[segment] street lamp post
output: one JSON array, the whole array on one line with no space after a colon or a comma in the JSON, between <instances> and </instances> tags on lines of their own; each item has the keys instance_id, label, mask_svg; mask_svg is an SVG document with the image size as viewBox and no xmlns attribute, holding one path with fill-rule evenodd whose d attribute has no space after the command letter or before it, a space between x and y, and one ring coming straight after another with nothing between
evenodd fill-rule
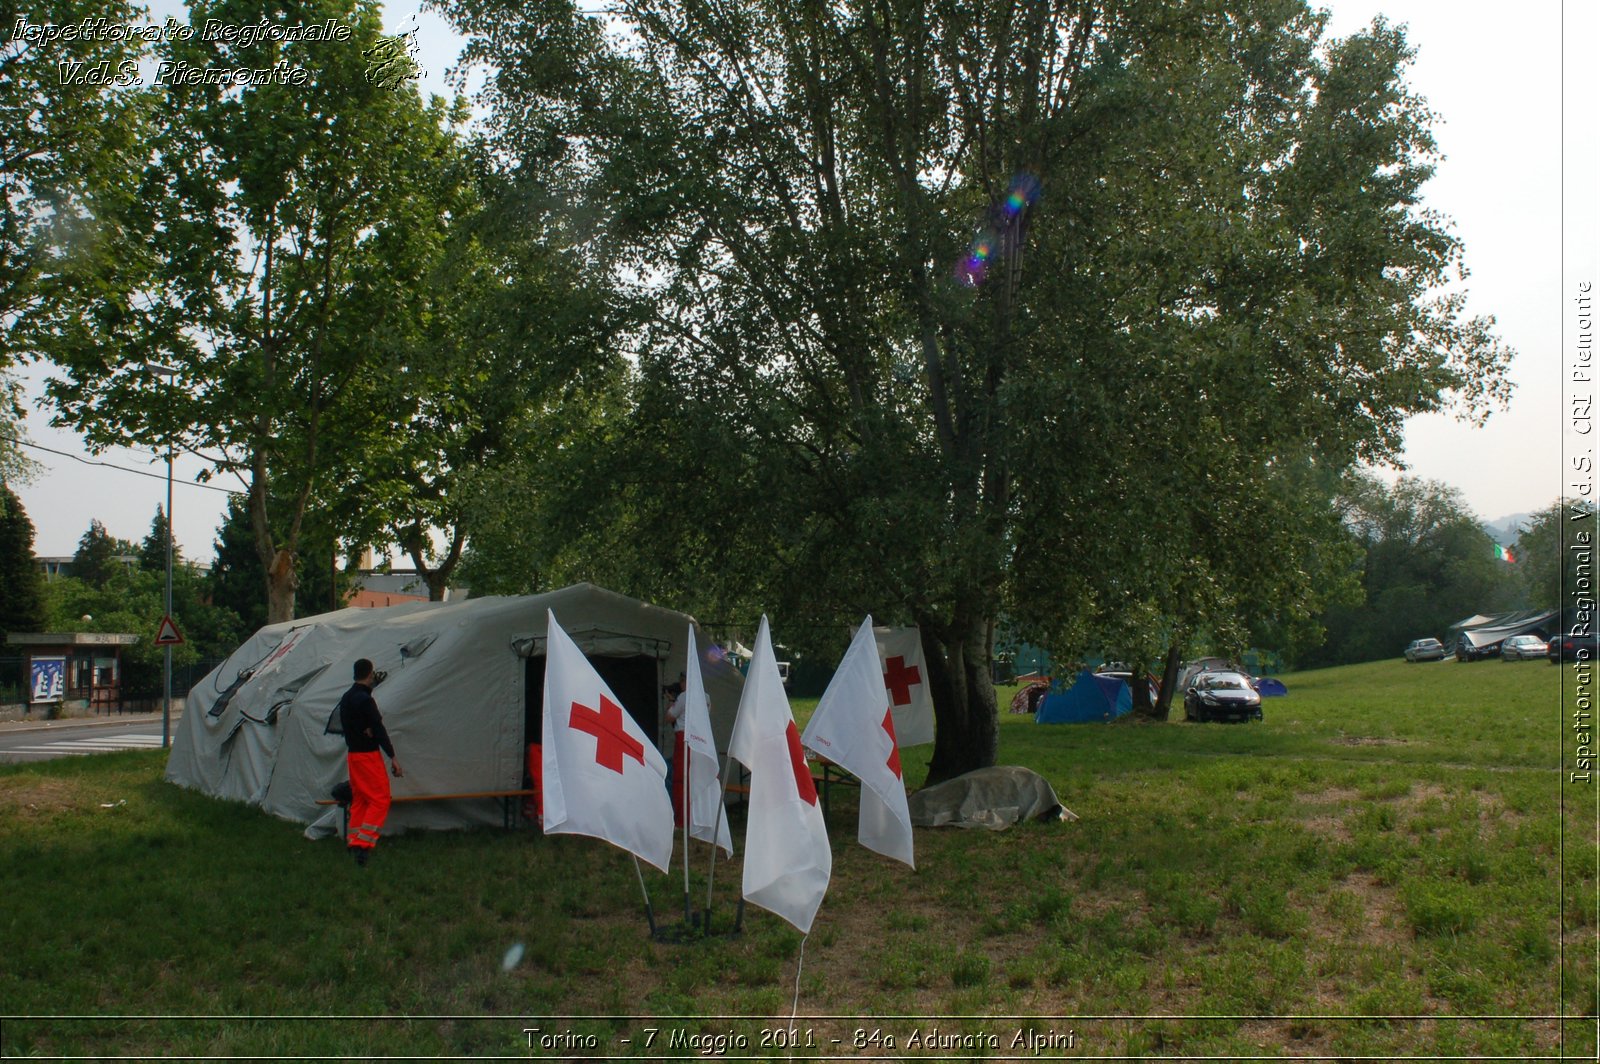
<instances>
[{"instance_id":1,"label":"street lamp post","mask_svg":"<svg viewBox=\"0 0 1600 1064\"><path fill-rule=\"evenodd\" d=\"M173 515L173 444L171 431L169 427L166 461L167 469L167 488L165 544L166 548L166 574L165 617L171 618L173 609L173 544L174 538ZM170 714L172 695L172 647L170 643L164 646L164 695L162 709L162 748L170 748L171 738ZM146 368L152 373L169 381L179 373L177 367L151 362L146 364Z\"/></svg>"}]
</instances>

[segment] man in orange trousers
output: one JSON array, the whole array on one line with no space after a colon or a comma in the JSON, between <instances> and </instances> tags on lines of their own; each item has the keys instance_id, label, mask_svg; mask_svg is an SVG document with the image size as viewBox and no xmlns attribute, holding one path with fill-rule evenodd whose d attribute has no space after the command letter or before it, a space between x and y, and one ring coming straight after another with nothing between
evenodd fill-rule
<instances>
[{"instance_id":1,"label":"man in orange trousers","mask_svg":"<svg viewBox=\"0 0 1600 1064\"><path fill-rule=\"evenodd\" d=\"M358 865L364 866L378 839L391 802L391 792L383 761L383 753L388 754L395 778L404 776L372 692L379 679L370 660L364 658L356 661L354 667L354 684L340 699L338 710L347 748L347 760L352 796L348 814L350 831L347 847Z\"/></svg>"}]
</instances>

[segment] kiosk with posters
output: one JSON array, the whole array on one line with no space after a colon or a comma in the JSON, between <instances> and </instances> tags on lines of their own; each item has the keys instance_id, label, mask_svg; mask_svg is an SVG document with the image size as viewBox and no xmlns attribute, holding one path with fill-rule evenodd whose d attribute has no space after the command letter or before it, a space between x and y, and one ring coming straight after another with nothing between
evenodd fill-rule
<instances>
[{"instance_id":1,"label":"kiosk with posters","mask_svg":"<svg viewBox=\"0 0 1600 1064\"><path fill-rule=\"evenodd\" d=\"M123 710L120 661L121 647L137 644L138 636L124 633L8 633L6 644L25 648L28 689L24 712L52 719L80 710L109 713Z\"/></svg>"}]
</instances>

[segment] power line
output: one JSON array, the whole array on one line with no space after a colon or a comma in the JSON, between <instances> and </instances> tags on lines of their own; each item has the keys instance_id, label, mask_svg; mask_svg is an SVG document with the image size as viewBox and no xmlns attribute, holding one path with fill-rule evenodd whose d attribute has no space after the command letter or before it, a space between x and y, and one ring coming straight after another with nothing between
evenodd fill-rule
<instances>
[{"instance_id":1,"label":"power line","mask_svg":"<svg viewBox=\"0 0 1600 1064\"><path fill-rule=\"evenodd\" d=\"M101 467L165 481L166 474L125 467L102 461L92 460L73 454L20 439L11 435L0 434L0 438L17 445L34 449L67 458L85 465ZM178 481L186 485L233 495L245 495L245 491L198 482Z\"/></svg>"}]
</instances>

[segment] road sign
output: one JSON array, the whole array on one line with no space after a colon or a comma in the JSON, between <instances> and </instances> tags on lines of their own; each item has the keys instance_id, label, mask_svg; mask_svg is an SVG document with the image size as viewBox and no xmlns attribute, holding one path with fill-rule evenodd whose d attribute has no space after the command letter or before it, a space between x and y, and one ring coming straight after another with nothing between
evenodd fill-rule
<instances>
[{"instance_id":1,"label":"road sign","mask_svg":"<svg viewBox=\"0 0 1600 1064\"><path fill-rule=\"evenodd\" d=\"M185 642L184 638L177 628L169 614L168 616L164 616L158 629L158 633L154 641L155 646L170 646L179 645Z\"/></svg>"}]
</instances>

